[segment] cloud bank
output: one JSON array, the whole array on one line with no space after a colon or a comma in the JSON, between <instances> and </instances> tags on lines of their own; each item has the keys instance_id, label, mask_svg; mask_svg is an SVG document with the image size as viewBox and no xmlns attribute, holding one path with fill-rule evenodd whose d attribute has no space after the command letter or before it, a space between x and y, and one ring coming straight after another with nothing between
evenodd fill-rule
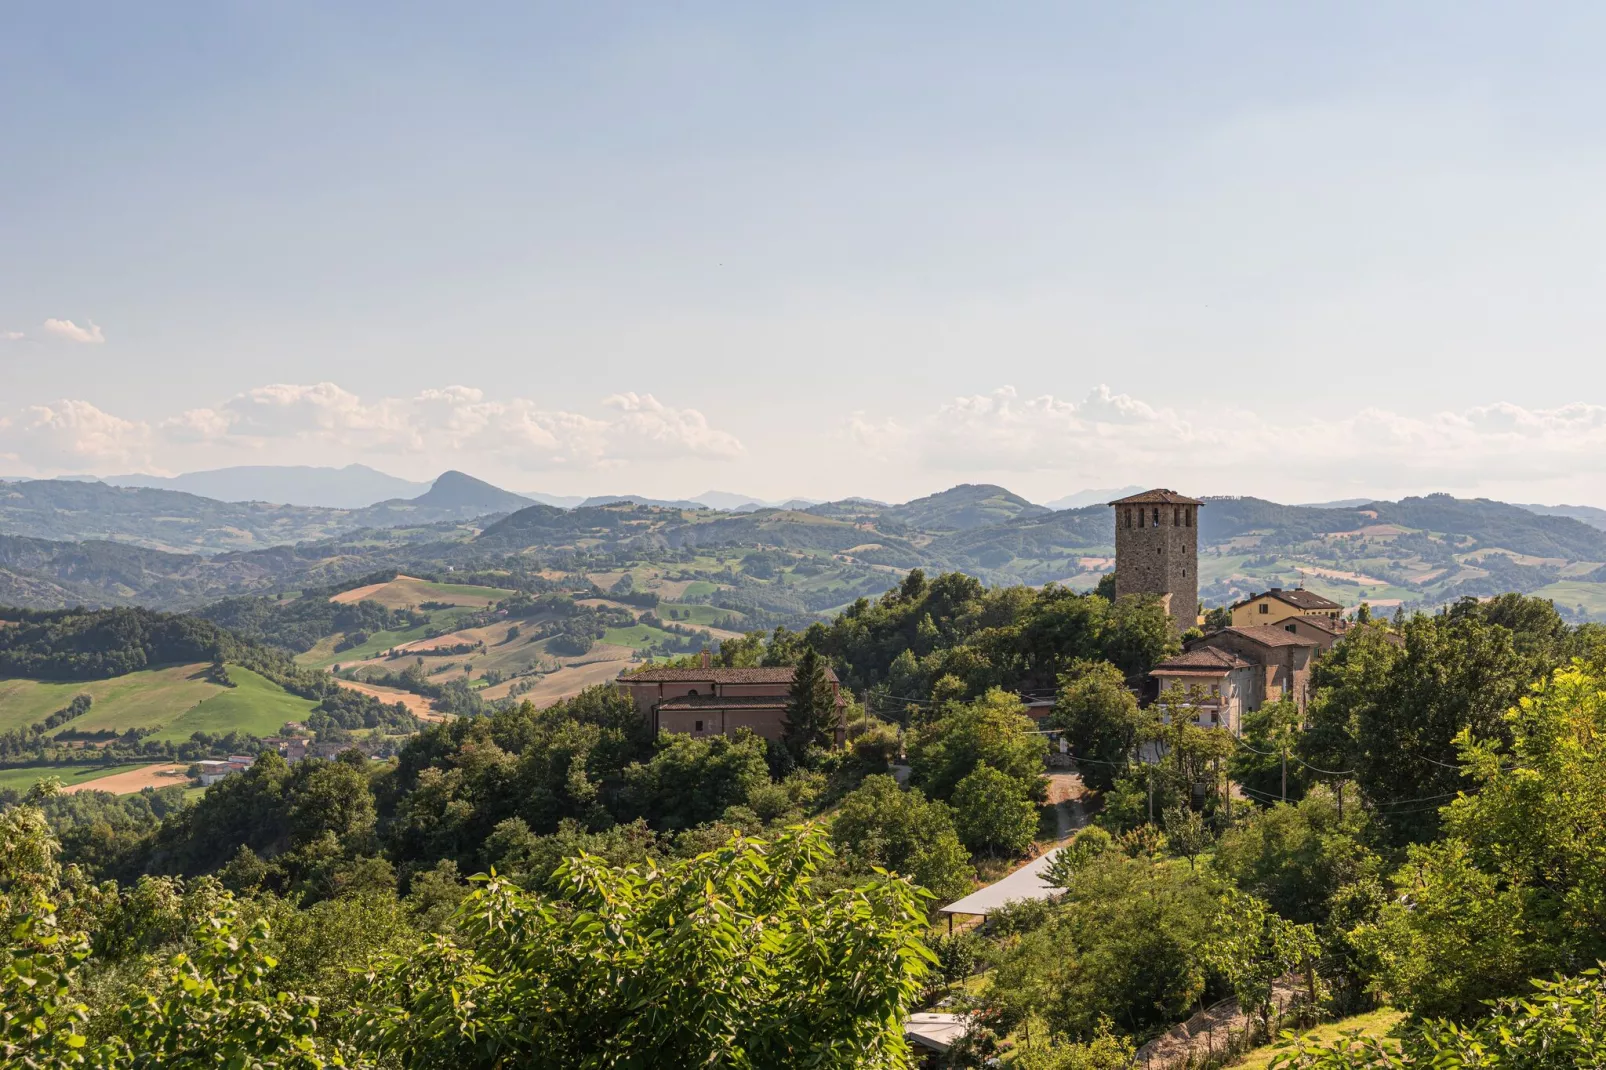
<instances>
[{"instance_id":1,"label":"cloud bank","mask_svg":"<svg viewBox=\"0 0 1606 1070\"><path fill-rule=\"evenodd\" d=\"M1331 416L1291 416L1281 406L1202 407L1185 412L1100 386L1075 399L1000 387L990 392L955 397L913 416L854 411L817 433L757 451L698 409L678 407L649 393L621 392L601 398L584 413L526 398L495 398L475 386L448 385L405 396L361 396L333 383L261 385L207 406L148 421L126 417L76 398L0 411L0 473L33 475L180 471L240 464L343 464L359 460L422 477L453 466L516 484L562 485L589 492L630 472L663 493L693 493L680 485L737 483L750 492L783 497L807 476L816 495L915 496L963 481L999 482L1044 501L1086 487L1137 483L1174 486L1202 493L1250 493L1293 501L1443 490L1519 499L1606 503L1606 406L1581 403L1536 409L1500 402L1459 410L1413 415L1376 407Z\"/></svg>"},{"instance_id":2,"label":"cloud bank","mask_svg":"<svg viewBox=\"0 0 1606 1070\"><path fill-rule=\"evenodd\" d=\"M1101 385L1078 402L1049 395L1024 397L1009 385L986 394L955 397L924 417L905 423L853 413L846 422L848 436L869 454L890 461L902 460L935 473L1061 473L1093 486L1116 475L1135 482L1200 481L1215 491L1256 483L1255 475L1274 470L1282 481L1329 488L1360 484L1382 489L1437 487L1452 489L1528 481L1546 482L1606 475L1606 406L1578 403L1547 409L1530 409L1502 402L1462 410L1413 416L1375 407L1335 418L1297 418L1240 407L1184 412L1156 406Z\"/></svg>"},{"instance_id":3,"label":"cloud bank","mask_svg":"<svg viewBox=\"0 0 1606 1070\"><path fill-rule=\"evenodd\" d=\"M531 399L488 400L481 389L458 385L424 390L415 396L366 399L328 381L314 384L268 384L240 393L212 407L192 409L151 423L123 419L82 400L65 400L0 416L0 455L41 474L158 467L167 470L201 464L290 462L311 457L323 464L357 458L429 457L440 465L477 462L508 470L539 472L568 469L605 469L640 461L732 459L745 451L737 437L714 427L700 411L667 405L650 394L624 393L601 399L597 416L548 408Z\"/></svg>"}]
</instances>

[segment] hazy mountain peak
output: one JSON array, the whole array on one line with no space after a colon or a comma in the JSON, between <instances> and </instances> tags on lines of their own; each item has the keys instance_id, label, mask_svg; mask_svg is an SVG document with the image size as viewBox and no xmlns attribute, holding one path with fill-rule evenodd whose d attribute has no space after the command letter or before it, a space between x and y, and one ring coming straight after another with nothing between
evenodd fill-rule
<instances>
[{"instance_id":1,"label":"hazy mountain peak","mask_svg":"<svg viewBox=\"0 0 1606 1070\"><path fill-rule=\"evenodd\" d=\"M437 477L429 491L411 500L413 505L451 509L474 508L492 511L521 509L533 503L528 499L456 470L450 470Z\"/></svg>"},{"instance_id":2,"label":"hazy mountain peak","mask_svg":"<svg viewBox=\"0 0 1606 1070\"><path fill-rule=\"evenodd\" d=\"M113 486L174 490L226 502L256 501L301 506L346 509L360 509L378 501L412 497L428 489L429 484L402 479L358 463L339 467L254 465L229 467L186 473L170 477L130 474L107 477L103 482Z\"/></svg>"}]
</instances>

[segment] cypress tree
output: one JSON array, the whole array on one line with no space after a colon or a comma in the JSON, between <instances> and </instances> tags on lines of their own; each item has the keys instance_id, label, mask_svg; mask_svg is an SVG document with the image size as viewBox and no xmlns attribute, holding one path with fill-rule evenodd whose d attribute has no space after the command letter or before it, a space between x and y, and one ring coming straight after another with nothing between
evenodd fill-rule
<instances>
[{"instance_id":1,"label":"cypress tree","mask_svg":"<svg viewBox=\"0 0 1606 1070\"><path fill-rule=\"evenodd\" d=\"M833 740L836 720L835 700L824 659L812 648L806 648L796 667L789 692L783 729L783 742L794 757L800 759L811 745L829 746Z\"/></svg>"}]
</instances>

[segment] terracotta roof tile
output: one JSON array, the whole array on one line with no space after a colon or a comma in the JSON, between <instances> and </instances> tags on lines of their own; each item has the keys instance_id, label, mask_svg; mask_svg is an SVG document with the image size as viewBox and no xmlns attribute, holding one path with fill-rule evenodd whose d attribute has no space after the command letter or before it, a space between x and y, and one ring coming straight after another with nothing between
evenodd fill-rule
<instances>
[{"instance_id":1,"label":"terracotta roof tile","mask_svg":"<svg viewBox=\"0 0 1606 1070\"><path fill-rule=\"evenodd\" d=\"M1215 635L1234 634L1268 647L1301 646L1311 647L1319 645L1316 640L1296 635L1287 631L1279 624L1236 626L1226 628Z\"/></svg>"},{"instance_id":2,"label":"terracotta roof tile","mask_svg":"<svg viewBox=\"0 0 1606 1070\"><path fill-rule=\"evenodd\" d=\"M1174 505L1195 505L1204 506L1204 502L1165 488L1156 488L1107 503L1112 506L1127 505L1169 504Z\"/></svg>"},{"instance_id":3,"label":"terracotta roof tile","mask_svg":"<svg viewBox=\"0 0 1606 1070\"><path fill-rule=\"evenodd\" d=\"M1224 673L1235 669L1251 667L1249 662L1230 652L1211 647L1200 646L1173 657L1155 666L1153 672L1162 674L1171 670L1192 672L1203 671L1218 671Z\"/></svg>"},{"instance_id":4,"label":"terracotta roof tile","mask_svg":"<svg viewBox=\"0 0 1606 1070\"><path fill-rule=\"evenodd\" d=\"M1234 605L1233 609L1249 604L1259 598L1264 597L1274 598L1294 607L1306 610L1342 610L1341 605L1315 593L1304 589L1273 589L1261 594L1253 594L1247 599Z\"/></svg>"}]
</instances>

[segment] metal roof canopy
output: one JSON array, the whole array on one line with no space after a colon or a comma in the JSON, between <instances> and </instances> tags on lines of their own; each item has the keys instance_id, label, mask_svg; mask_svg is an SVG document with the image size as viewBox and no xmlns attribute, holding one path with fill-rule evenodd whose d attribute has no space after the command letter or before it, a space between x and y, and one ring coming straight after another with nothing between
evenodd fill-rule
<instances>
[{"instance_id":1,"label":"metal roof canopy","mask_svg":"<svg viewBox=\"0 0 1606 1070\"><path fill-rule=\"evenodd\" d=\"M1043 900L1053 898L1063 893L1064 889L1048 885L1042 875L1062 847L1048 852L997 882L939 909L939 913L987 916L1009 902L1025 900Z\"/></svg>"}]
</instances>

